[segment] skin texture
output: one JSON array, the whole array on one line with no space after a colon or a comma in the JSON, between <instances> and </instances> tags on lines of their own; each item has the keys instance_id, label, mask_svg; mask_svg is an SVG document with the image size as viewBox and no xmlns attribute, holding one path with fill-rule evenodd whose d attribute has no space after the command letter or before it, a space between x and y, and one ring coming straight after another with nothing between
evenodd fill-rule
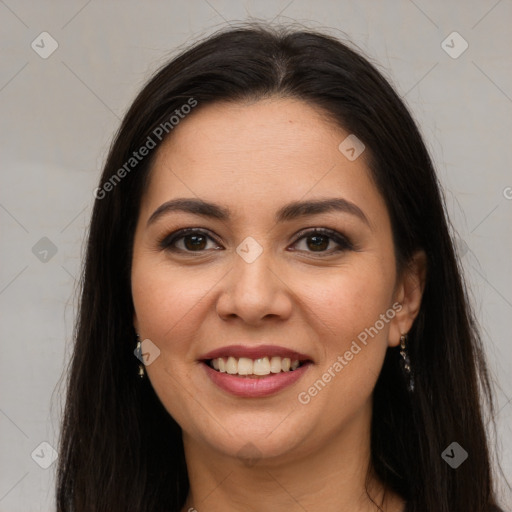
<instances>
[{"instance_id":1,"label":"skin texture","mask_svg":"<svg viewBox=\"0 0 512 512\"><path fill-rule=\"evenodd\" d=\"M350 162L337 147L349 134L327 122L314 107L295 99L273 98L250 103L219 103L200 108L181 122L157 153L148 188L143 198L135 235L132 274L132 291L135 309L134 325L142 340L149 338L160 350L160 354L145 371L163 405L182 427L191 491L184 510L232 511L281 510L369 511L378 510L365 493L364 480L369 459L372 393L388 347L399 345L400 334L409 331L420 306L425 276L425 254L418 253L407 271L397 276L389 215L382 197L371 179L363 155ZM308 354L314 362L296 383L267 398L237 398L212 384L198 359L208 351L232 344L276 344ZM403 306L361 350L307 405L297 399L350 348L360 333L374 324L396 301ZM276 224L273 213L291 201L332 198L341 197L358 205L368 220L368 224L352 214L343 212L324 213ZM220 204L231 211L232 218L226 222L181 212L171 212L146 225L151 215L162 203L177 197L198 198ZM337 242L327 237L321 250L307 237L298 239L297 234L307 228L329 228L347 237L355 248L334 252ZM160 239L181 228L202 228L209 236L198 250L185 237L174 243L182 252L159 248ZM402 511L404 501L389 491L383 502L380 482L371 481L371 496L387 511ZM235 250L250 235L264 250L256 260L248 264Z\"/></svg>"}]
</instances>

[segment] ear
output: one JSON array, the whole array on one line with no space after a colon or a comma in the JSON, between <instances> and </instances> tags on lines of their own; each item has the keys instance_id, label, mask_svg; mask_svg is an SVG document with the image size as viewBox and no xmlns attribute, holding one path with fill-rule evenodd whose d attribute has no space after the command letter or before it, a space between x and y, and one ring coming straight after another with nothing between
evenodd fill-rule
<instances>
[{"instance_id":1,"label":"ear","mask_svg":"<svg viewBox=\"0 0 512 512\"><path fill-rule=\"evenodd\" d=\"M388 338L388 342L389 346L397 346L400 342L400 336L408 332L411 328L415 319L419 312L426 279L427 265L427 258L424 250L418 250L413 256L399 277L395 288L394 301L401 305L401 309L397 310L395 317L391 320Z\"/></svg>"}]
</instances>

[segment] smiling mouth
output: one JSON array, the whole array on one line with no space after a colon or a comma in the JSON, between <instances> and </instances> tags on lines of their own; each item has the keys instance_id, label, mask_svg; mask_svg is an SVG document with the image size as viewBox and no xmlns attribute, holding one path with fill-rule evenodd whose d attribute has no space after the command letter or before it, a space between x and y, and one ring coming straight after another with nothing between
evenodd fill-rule
<instances>
[{"instance_id":1,"label":"smiling mouth","mask_svg":"<svg viewBox=\"0 0 512 512\"><path fill-rule=\"evenodd\" d=\"M235 376L246 378L262 378L277 374L283 373L292 372L307 364L311 364L311 361L305 360L291 359L287 357L282 357L276 356L253 359L245 357L238 358L232 356L228 357L221 357L203 361L211 368L219 373L226 373Z\"/></svg>"}]
</instances>

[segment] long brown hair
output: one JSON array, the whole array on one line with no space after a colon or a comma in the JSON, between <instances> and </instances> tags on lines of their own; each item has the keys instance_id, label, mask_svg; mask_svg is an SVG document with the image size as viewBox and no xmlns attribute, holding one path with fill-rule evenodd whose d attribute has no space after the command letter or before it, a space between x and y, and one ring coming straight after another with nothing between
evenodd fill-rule
<instances>
[{"instance_id":1,"label":"long brown hair","mask_svg":"<svg viewBox=\"0 0 512 512\"><path fill-rule=\"evenodd\" d=\"M409 334L409 354L415 378L415 392L408 394L399 363L398 348L389 349L374 391L371 443L372 465L380 480L407 500L409 512L488 512L496 505L484 411L487 405L491 420L494 416L492 388L481 340L463 281L433 164L417 127L402 100L375 66L348 45L333 37L310 30L252 24L221 31L191 46L160 69L141 91L126 114L113 143L103 171L91 221L81 285L80 309L75 328L75 345L69 371L66 408L62 423L57 485L58 512L146 512L179 511L185 501L189 487L180 428L163 407L147 379L138 382L130 277L133 239L140 201L157 148L128 172L119 172L153 132L190 98L197 102L195 109L220 100L237 101L275 96L298 98L322 110L334 122L363 141L371 154L370 170L390 213L398 267L402 269L416 249L424 249L428 260L428 274L420 312ZM467 460L455 470L440 455L454 440L470 454Z\"/></svg>"}]
</instances>

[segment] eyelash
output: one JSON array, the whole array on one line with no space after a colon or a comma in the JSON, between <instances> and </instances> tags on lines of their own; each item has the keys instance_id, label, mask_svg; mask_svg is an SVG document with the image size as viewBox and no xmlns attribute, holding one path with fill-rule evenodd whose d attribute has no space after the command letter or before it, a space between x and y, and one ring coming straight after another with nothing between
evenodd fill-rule
<instances>
[{"instance_id":1,"label":"eyelash","mask_svg":"<svg viewBox=\"0 0 512 512\"><path fill-rule=\"evenodd\" d=\"M325 228L313 228L299 233L293 244L297 244L302 239L317 235L325 236L339 245L338 249L323 252L307 251L313 254L317 254L321 257L328 256L342 251L351 250L355 248L348 238L333 230ZM173 246L177 241L182 239L188 235L202 235L212 240L219 245L217 241L208 234L208 232L198 228L184 228L167 235L157 243L160 249L172 252L178 252L192 254L206 252L206 250L194 251L179 249Z\"/></svg>"}]
</instances>

